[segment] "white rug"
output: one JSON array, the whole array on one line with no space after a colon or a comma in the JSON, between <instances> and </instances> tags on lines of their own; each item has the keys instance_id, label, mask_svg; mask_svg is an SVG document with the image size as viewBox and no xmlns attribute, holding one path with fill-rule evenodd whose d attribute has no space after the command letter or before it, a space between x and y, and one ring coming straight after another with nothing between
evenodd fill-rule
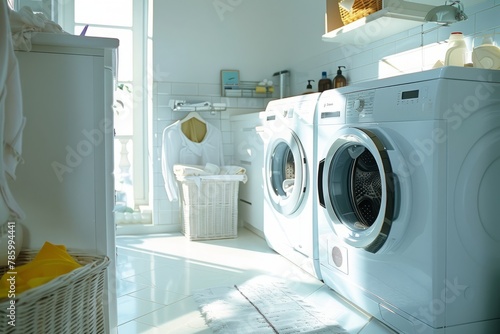
<instances>
[{"instance_id":1,"label":"white rug","mask_svg":"<svg viewBox=\"0 0 500 334\"><path fill-rule=\"evenodd\" d=\"M212 288L197 291L193 297L198 304L207 324L216 334L223 333L234 334L255 333L264 334L327 333L347 333L335 320L327 317L318 309L302 300L299 296L288 288L284 282L273 279L258 278L237 286Z\"/></svg>"}]
</instances>

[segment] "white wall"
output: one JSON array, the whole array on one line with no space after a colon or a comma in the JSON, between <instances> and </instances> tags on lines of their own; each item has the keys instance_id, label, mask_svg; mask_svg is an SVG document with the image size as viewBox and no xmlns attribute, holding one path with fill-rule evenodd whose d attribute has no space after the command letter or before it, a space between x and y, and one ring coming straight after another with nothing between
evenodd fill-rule
<instances>
[{"instance_id":1,"label":"white wall","mask_svg":"<svg viewBox=\"0 0 500 334\"><path fill-rule=\"evenodd\" d=\"M446 46L444 42L452 31L462 31L467 38L470 48L474 37L485 32L497 32L496 41L500 45L500 0L463 0L465 10L469 17L467 21L436 29L436 25L428 23L415 28L363 46L341 45L323 42L325 0L281 0L155 0L154 4L153 61L154 78L153 107L154 215L155 222L170 231L179 230L178 202L168 203L164 189L160 168L161 132L167 126L185 115L172 112L168 105L169 99L189 99L228 103L228 110L216 115L201 114L223 131L227 160L230 164L232 148L229 116L234 114L259 111L264 109L269 99L257 98L220 98L220 69L239 69L241 80L250 81L259 81L265 78L272 79L272 74L279 70L287 69L291 71L292 94L300 94L305 88L307 79L319 80L322 71L327 71L329 76L333 78L339 65L346 65L345 75L351 84L381 77L428 69L442 56ZM445 1L421 0L438 4Z\"/></svg>"},{"instance_id":2,"label":"white wall","mask_svg":"<svg viewBox=\"0 0 500 334\"><path fill-rule=\"evenodd\" d=\"M324 31L324 14L325 4L324 0L305 1L299 0L158 0L154 1L154 61L169 82L219 83L220 69L240 69L241 79L247 81L259 81L279 70L288 69L295 61L306 59L311 55L311 49L314 53L328 51L330 47L321 41L321 36Z\"/></svg>"}]
</instances>

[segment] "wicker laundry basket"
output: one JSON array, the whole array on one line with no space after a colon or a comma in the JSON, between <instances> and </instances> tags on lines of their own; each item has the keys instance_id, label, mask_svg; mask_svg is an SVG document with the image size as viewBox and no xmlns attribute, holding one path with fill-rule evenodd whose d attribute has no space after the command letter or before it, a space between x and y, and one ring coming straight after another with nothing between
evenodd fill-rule
<instances>
[{"instance_id":1,"label":"wicker laundry basket","mask_svg":"<svg viewBox=\"0 0 500 334\"><path fill-rule=\"evenodd\" d=\"M245 176L241 175L214 175L198 177L197 176L177 177L180 192L182 220L182 233L191 240L204 240L230 238L237 238L238 210L238 200L239 182L243 181Z\"/></svg>"},{"instance_id":2,"label":"wicker laundry basket","mask_svg":"<svg viewBox=\"0 0 500 334\"><path fill-rule=\"evenodd\" d=\"M83 267L74 270L69 273L58 277L45 284L16 295L13 299L0 299L0 333L45 334L106 333L105 326L103 296L105 275L106 269L109 264L109 258L105 256L96 256L68 251ZM15 261L17 267L33 260L39 251L23 250ZM9 271L9 267L1 267L0 271L1 275ZM15 328L10 322L13 315L15 319ZM14 301L15 309L8 309Z\"/></svg>"},{"instance_id":3,"label":"wicker laundry basket","mask_svg":"<svg viewBox=\"0 0 500 334\"><path fill-rule=\"evenodd\" d=\"M382 0L355 0L351 10L352 11L348 11L339 4L340 14L342 22L346 25L357 20L367 16L376 12L382 9Z\"/></svg>"}]
</instances>

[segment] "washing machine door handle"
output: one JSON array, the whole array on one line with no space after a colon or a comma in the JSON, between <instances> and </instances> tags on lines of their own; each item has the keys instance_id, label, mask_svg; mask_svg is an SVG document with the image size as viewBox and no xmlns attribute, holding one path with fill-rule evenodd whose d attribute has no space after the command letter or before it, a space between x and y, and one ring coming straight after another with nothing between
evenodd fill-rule
<instances>
[{"instance_id":1,"label":"washing machine door handle","mask_svg":"<svg viewBox=\"0 0 500 334\"><path fill-rule=\"evenodd\" d=\"M323 173L325 161L325 159L323 159L319 162L318 169L318 185L317 183L318 189L318 200L320 205L324 208L326 208L323 191Z\"/></svg>"}]
</instances>

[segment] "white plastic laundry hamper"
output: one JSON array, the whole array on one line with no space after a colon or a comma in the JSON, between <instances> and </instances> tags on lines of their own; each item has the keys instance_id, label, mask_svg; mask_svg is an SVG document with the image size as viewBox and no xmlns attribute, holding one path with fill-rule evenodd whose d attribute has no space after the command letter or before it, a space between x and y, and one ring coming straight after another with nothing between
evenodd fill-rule
<instances>
[{"instance_id":1,"label":"white plastic laundry hamper","mask_svg":"<svg viewBox=\"0 0 500 334\"><path fill-rule=\"evenodd\" d=\"M181 205L182 233L191 240L204 240L230 238L236 238L238 226L238 200L239 182L246 182L246 175L217 175L193 176L175 175L178 183Z\"/></svg>"}]
</instances>

